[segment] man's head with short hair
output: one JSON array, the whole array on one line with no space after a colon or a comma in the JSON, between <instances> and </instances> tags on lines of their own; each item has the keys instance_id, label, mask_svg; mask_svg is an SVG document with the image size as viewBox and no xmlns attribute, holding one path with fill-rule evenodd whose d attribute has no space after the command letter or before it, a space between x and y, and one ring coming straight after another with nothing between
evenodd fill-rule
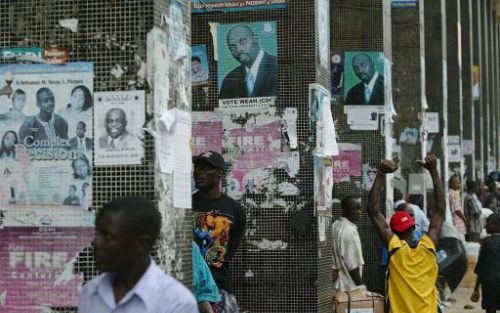
<instances>
[{"instance_id":1,"label":"man's head with short hair","mask_svg":"<svg viewBox=\"0 0 500 313\"><path fill-rule=\"evenodd\" d=\"M76 135L80 138L84 138L86 130L86 123L82 121L80 121L77 123L76 130Z\"/></svg>"},{"instance_id":2,"label":"man's head with short hair","mask_svg":"<svg viewBox=\"0 0 500 313\"><path fill-rule=\"evenodd\" d=\"M500 213L499 213L496 212L489 215L486 221L486 227L485 227L488 234L500 233Z\"/></svg>"},{"instance_id":3,"label":"man's head with short hair","mask_svg":"<svg viewBox=\"0 0 500 313\"><path fill-rule=\"evenodd\" d=\"M108 136L114 139L119 138L126 133L127 119L126 114L124 110L120 108L112 108L106 113L105 122L105 126Z\"/></svg>"},{"instance_id":4,"label":"man's head with short hair","mask_svg":"<svg viewBox=\"0 0 500 313\"><path fill-rule=\"evenodd\" d=\"M365 53L359 53L354 56L352 60L352 64L353 70L356 75L363 83L368 84L372 78L375 74L375 66L373 61L369 55Z\"/></svg>"},{"instance_id":5,"label":"man's head with short hair","mask_svg":"<svg viewBox=\"0 0 500 313\"><path fill-rule=\"evenodd\" d=\"M453 175L449 180L449 188L453 190L460 190L461 186L461 181L459 176L455 175Z\"/></svg>"},{"instance_id":6,"label":"man's head with short hair","mask_svg":"<svg viewBox=\"0 0 500 313\"><path fill-rule=\"evenodd\" d=\"M403 194L401 190L397 188L394 188L393 191L393 200L395 204L398 201L403 199Z\"/></svg>"},{"instance_id":7,"label":"man's head with short hair","mask_svg":"<svg viewBox=\"0 0 500 313\"><path fill-rule=\"evenodd\" d=\"M201 61L199 57L195 55L193 55L191 59L192 59L191 61L192 71L193 73L197 73L201 71Z\"/></svg>"},{"instance_id":8,"label":"man's head with short hair","mask_svg":"<svg viewBox=\"0 0 500 313\"><path fill-rule=\"evenodd\" d=\"M468 194L469 193L473 193L477 194L479 192L479 188L480 186L478 182L468 179L466 182L466 186Z\"/></svg>"},{"instance_id":9,"label":"man's head with short hair","mask_svg":"<svg viewBox=\"0 0 500 313\"><path fill-rule=\"evenodd\" d=\"M361 204L358 198L353 196L347 196L342 199L341 205L342 209L342 216L354 223L358 221L360 221L359 220L361 216Z\"/></svg>"},{"instance_id":10,"label":"man's head with short hair","mask_svg":"<svg viewBox=\"0 0 500 313\"><path fill-rule=\"evenodd\" d=\"M40 113L43 113L48 115L52 115L55 105L55 98L53 93L49 88L45 87L43 87L38 90L36 94L36 104L40 110Z\"/></svg>"},{"instance_id":11,"label":"man's head with short hair","mask_svg":"<svg viewBox=\"0 0 500 313\"><path fill-rule=\"evenodd\" d=\"M20 89L17 89L13 92L12 97L12 103L13 109L17 110L18 111L22 111L24 108L26 104L26 94L24 90Z\"/></svg>"},{"instance_id":12,"label":"man's head with short hair","mask_svg":"<svg viewBox=\"0 0 500 313\"><path fill-rule=\"evenodd\" d=\"M137 196L129 196L108 202L98 213L95 220L96 226L96 236L92 242L94 249L94 258L99 269L106 271L122 271L130 268L139 261L148 258L160 233L162 217L155 205L150 200Z\"/></svg>"},{"instance_id":13,"label":"man's head with short hair","mask_svg":"<svg viewBox=\"0 0 500 313\"><path fill-rule=\"evenodd\" d=\"M254 62L259 54L260 48L259 42L257 37L251 28L245 25L236 25L229 30L227 34L227 44L232 56L241 64L247 67L251 67Z\"/></svg>"}]
</instances>

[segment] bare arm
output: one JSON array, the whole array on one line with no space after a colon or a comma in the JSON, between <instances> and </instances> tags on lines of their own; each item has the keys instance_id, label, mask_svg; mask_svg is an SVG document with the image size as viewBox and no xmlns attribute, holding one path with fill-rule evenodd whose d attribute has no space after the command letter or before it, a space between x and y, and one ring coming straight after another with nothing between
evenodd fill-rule
<instances>
[{"instance_id":1,"label":"bare arm","mask_svg":"<svg viewBox=\"0 0 500 313\"><path fill-rule=\"evenodd\" d=\"M439 174L437 168L437 159L435 155L430 154L425 158L425 162L417 161L419 165L425 168L429 171L432 178L434 189L434 199L435 207L432 213L429 228L428 235L437 247L437 245L440 237L441 231L445 216L445 212L446 206L443 186L440 180Z\"/></svg>"},{"instance_id":2,"label":"bare arm","mask_svg":"<svg viewBox=\"0 0 500 313\"><path fill-rule=\"evenodd\" d=\"M377 229L379 235L381 239L387 248L389 242L393 235L388 224L384 216L380 211L380 195L385 176L385 174L394 172L398 168L392 161L386 160L381 162L376 178L370 191L368 202L368 213Z\"/></svg>"},{"instance_id":3,"label":"bare arm","mask_svg":"<svg viewBox=\"0 0 500 313\"><path fill-rule=\"evenodd\" d=\"M360 272L360 268L359 267L354 269L350 271L349 270L349 274L353 280L358 286L363 284L361 278Z\"/></svg>"}]
</instances>

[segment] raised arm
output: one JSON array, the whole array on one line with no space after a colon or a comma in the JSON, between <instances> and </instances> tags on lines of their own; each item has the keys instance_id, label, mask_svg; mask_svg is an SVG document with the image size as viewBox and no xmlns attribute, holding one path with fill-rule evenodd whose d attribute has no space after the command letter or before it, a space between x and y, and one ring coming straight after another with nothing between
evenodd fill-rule
<instances>
[{"instance_id":1,"label":"raised arm","mask_svg":"<svg viewBox=\"0 0 500 313\"><path fill-rule=\"evenodd\" d=\"M417 161L418 164L428 170L432 178L434 189L434 203L435 207L431 215L430 225L429 228L428 235L437 247L440 236L445 216L445 210L446 206L443 186L441 181L439 175L437 168L437 160L436 155L430 154L426 157L424 162L420 161Z\"/></svg>"},{"instance_id":2,"label":"raised arm","mask_svg":"<svg viewBox=\"0 0 500 313\"><path fill-rule=\"evenodd\" d=\"M393 235L393 234L384 216L380 211L380 195L382 187L386 174L394 172L397 168L397 165L393 162L389 160L385 160L380 163L376 178L370 191L368 202L368 213L376 227L380 237L384 243L387 248L389 242Z\"/></svg>"}]
</instances>

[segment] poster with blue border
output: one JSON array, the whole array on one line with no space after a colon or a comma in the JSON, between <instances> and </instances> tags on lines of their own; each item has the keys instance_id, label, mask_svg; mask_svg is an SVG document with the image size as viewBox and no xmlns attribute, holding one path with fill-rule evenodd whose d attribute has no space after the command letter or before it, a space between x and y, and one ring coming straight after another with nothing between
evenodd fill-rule
<instances>
[{"instance_id":1,"label":"poster with blue border","mask_svg":"<svg viewBox=\"0 0 500 313\"><path fill-rule=\"evenodd\" d=\"M416 8L418 3L418 0L392 0L391 3L391 7L394 8Z\"/></svg>"},{"instance_id":2,"label":"poster with blue border","mask_svg":"<svg viewBox=\"0 0 500 313\"><path fill-rule=\"evenodd\" d=\"M191 13L204 13L217 11L228 12L244 11L261 10L282 9L287 8L288 4L287 5L288 0L219 0L191 0Z\"/></svg>"}]
</instances>

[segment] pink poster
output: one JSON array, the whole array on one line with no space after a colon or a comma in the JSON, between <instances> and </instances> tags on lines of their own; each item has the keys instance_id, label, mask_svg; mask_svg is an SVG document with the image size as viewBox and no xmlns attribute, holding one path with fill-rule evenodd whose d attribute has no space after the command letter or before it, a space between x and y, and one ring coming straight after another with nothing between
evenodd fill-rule
<instances>
[{"instance_id":1,"label":"pink poster","mask_svg":"<svg viewBox=\"0 0 500 313\"><path fill-rule=\"evenodd\" d=\"M223 131L222 122L222 113L218 111L214 112L192 112L192 136L193 140L192 153L193 156L200 154L203 150L210 150L222 153L222 135Z\"/></svg>"},{"instance_id":2,"label":"pink poster","mask_svg":"<svg viewBox=\"0 0 500 313\"><path fill-rule=\"evenodd\" d=\"M80 251L91 242L94 232L94 228L72 227L59 228L51 227L8 227L0 230L0 284L0 312L41 312L42 307L72 307L76 305L80 286L82 282L81 278L73 272L73 263Z\"/></svg>"},{"instance_id":3,"label":"pink poster","mask_svg":"<svg viewBox=\"0 0 500 313\"><path fill-rule=\"evenodd\" d=\"M359 145L347 143L339 143L339 156L333 156L333 180L335 184L342 181L348 180L350 176L361 176L362 172L361 170L362 156L361 146Z\"/></svg>"},{"instance_id":4,"label":"pink poster","mask_svg":"<svg viewBox=\"0 0 500 313\"><path fill-rule=\"evenodd\" d=\"M263 105L254 107L243 107L239 109L233 108L224 110L223 124L224 130L224 134L222 142L223 148L223 155L226 161L232 163L231 171L228 178L228 194L233 197L237 198L247 191L251 193L260 193L264 188L271 189L274 180L271 171L267 170L272 168L275 161L280 152L281 144L280 119L276 114L274 106L267 106Z\"/></svg>"}]
</instances>

